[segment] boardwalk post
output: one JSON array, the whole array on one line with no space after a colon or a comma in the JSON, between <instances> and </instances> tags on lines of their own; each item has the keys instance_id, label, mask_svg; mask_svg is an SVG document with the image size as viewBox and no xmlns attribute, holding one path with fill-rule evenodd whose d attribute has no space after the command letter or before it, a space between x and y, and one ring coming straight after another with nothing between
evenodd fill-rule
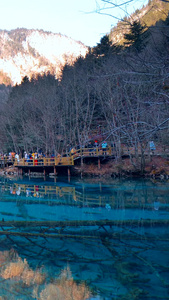
<instances>
[{"instance_id":1,"label":"boardwalk post","mask_svg":"<svg viewBox=\"0 0 169 300\"><path fill-rule=\"evenodd\" d=\"M57 175L56 168L54 165L54 175L56 176Z\"/></svg>"},{"instance_id":2,"label":"boardwalk post","mask_svg":"<svg viewBox=\"0 0 169 300\"><path fill-rule=\"evenodd\" d=\"M98 168L100 171L100 158L98 156Z\"/></svg>"}]
</instances>

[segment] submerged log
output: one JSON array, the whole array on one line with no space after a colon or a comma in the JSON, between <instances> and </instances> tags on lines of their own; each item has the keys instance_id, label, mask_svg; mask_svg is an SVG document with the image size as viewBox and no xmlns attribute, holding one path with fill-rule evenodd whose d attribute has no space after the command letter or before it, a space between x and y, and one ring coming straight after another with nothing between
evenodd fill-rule
<instances>
[{"instance_id":1,"label":"submerged log","mask_svg":"<svg viewBox=\"0 0 169 300\"><path fill-rule=\"evenodd\" d=\"M169 239L165 237L162 237L146 235L140 236L142 235L131 235L119 233L97 233L89 235L89 230L87 233L81 232L66 232L61 234L56 232L52 233L32 232L12 231L2 230L4 231L0 231L0 235L4 235L8 237L10 240L10 236L18 236L28 238L35 238L39 237L47 239L48 238L57 238L64 239L62 238L85 239L91 239L95 240L100 238L105 247L105 243L108 241L103 242L103 240L108 238L111 240L117 240L119 241L126 240L133 241L131 240L138 241L142 241L142 242L146 241L150 242L155 241L165 241L169 242Z\"/></svg>"},{"instance_id":2,"label":"submerged log","mask_svg":"<svg viewBox=\"0 0 169 300\"><path fill-rule=\"evenodd\" d=\"M39 233L23 232L4 231L0 231L0 235L12 236L29 237L33 237L52 238L63 238L84 239L96 239L101 238L98 236L87 236L79 235L63 234L49 234Z\"/></svg>"},{"instance_id":3,"label":"submerged log","mask_svg":"<svg viewBox=\"0 0 169 300\"><path fill-rule=\"evenodd\" d=\"M70 227L91 226L97 226L101 227L106 226L126 226L130 225L137 226L143 226L147 227L152 226L164 226L169 225L169 220L167 219L157 219L151 220L153 219L123 220L110 220L106 219L104 220L85 220L59 221L6 221L4 220L0 221L0 226L3 227L23 228L32 227L47 227L52 228L59 227L63 228L66 227Z\"/></svg>"},{"instance_id":4,"label":"submerged log","mask_svg":"<svg viewBox=\"0 0 169 300\"><path fill-rule=\"evenodd\" d=\"M69 221L4 221L4 220L0 222L0 226L3 231L0 231L0 235L6 235L9 239L11 235L12 236L32 237L53 238L60 238L89 239L107 238L121 240L149 240L168 241L169 239L165 236L161 237L154 235L145 234L143 235L137 235L136 231L130 234L126 234L112 230L117 226L125 228L123 227L132 226L135 228L143 227L149 227L164 226L169 225L169 220L153 220L149 219L133 220L105 220L99 220L91 221L87 220L75 221L77 220ZM86 231L82 228L85 226L89 226ZM105 229L106 225L110 228ZM75 229L70 231L70 228Z\"/></svg>"}]
</instances>

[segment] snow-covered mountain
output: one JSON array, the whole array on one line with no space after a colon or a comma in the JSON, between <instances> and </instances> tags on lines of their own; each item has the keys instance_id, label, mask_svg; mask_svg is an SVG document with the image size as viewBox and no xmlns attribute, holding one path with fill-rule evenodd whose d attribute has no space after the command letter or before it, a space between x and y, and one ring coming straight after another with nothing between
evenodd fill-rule
<instances>
[{"instance_id":1,"label":"snow-covered mountain","mask_svg":"<svg viewBox=\"0 0 169 300\"><path fill-rule=\"evenodd\" d=\"M3 79L7 81L11 80L12 84L20 83L23 77L27 76L31 78L34 75L43 73L50 72L58 77L61 73L62 67L67 63L71 64L75 61L77 57L81 56L85 56L88 50L87 46L64 35L51 33L52 32L45 32L42 30L30 30L21 28L9 31L0 30L0 67L1 83L4 83Z\"/></svg>"}]
</instances>

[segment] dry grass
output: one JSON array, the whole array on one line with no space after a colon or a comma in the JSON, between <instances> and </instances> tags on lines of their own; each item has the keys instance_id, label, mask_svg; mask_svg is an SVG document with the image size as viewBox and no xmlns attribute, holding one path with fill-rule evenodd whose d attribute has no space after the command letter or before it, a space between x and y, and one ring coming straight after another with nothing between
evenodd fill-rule
<instances>
[{"instance_id":1,"label":"dry grass","mask_svg":"<svg viewBox=\"0 0 169 300\"><path fill-rule=\"evenodd\" d=\"M146 164L146 169L145 167L146 172L147 172L151 175L157 175L164 174L169 175L169 160L161 157L154 156L151 160L151 161Z\"/></svg>"},{"instance_id":2,"label":"dry grass","mask_svg":"<svg viewBox=\"0 0 169 300\"><path fill-rule=\"evenodd\" d=\"M33 271L32 269L26 269L28 270L24 270L24 272L22 274L21 278L24 283L29 286L29 285L34 284L35 284L39 285L43 283L45 279L45 275L43 274L38 270Z\"/></svg>"},{"instance_id":3,"label":"dry grass","mask_svg":"<svg viewBox=\"0 0 169 300\"><path fill-rule=\"evenodd\" d=\"M91 164L89 165L85 164L81 167L82 166L76 167L76 169L80 175L81 171L84 176L89 176L105 178L111 177L112 175L116 176L121 175L125 175L131 176L131 174L140 174L141 176L141 162L135 162L135 168L132 164L129 158L126 158L121 161L110 160L109 162L103 163L102 162L101 167L99 170L97 164ZM169 177L169 159L161 156L160 156L155 155L150 158L146 157L145 168L145 172L147 176L157 175L157 176L161 174L168 175Z\"/></svg>"},{"instance_id":4,"label":"dry grass","mask_svg":"<svg viewBox=\"0 0 169 300\"><path fill-rule=\"evenodd\" d=\"M40 294L40 300L54 300L52 299L59 300L84 300L88 299L91 294L87 286L83 283L78 285L73 279L69 268L67 268L62 271L60 278L54 283L56 284L48 284L45 288Z\"/></svg>"},{"instance_id":5,"label":"dry grass","mask_svg":"<svg viewBox=\"0 0 169 300\"><path fill-rule=\"evenodd\" d=\"M65 268L61 273L58 279L52 282L55 283L50 283L43 287L42 285L47 277L39 270L35 270L31 269L26 259L22 260L14 250L8 251L0 252L0 275L3 279L7 280L14 279L21 288L21 292L25 286L32 287L32 296L37 299L40 300L84 300L88 299L91 294L88 287L84 283L78 284L73 280L72 274L69 267ZM11 281L11 289L14 287Z\"/></svg>"},{"instance_id":6,"label":"dry grass","mask_svg":"<svg viewBox=\"0 0 169 300\"><path fill-rule=\"evenodd\" d=\"M27 263L26 260L22 261L19 257L18 261L14 262L10 262L10 263L6 265L4 270L2 270L1 275L2 278L7 279L19 276L23 273L25 267L27 267Z\"/></svg>"},{"instance_id":7,"label":"dry grass","mask_svg":"<svg viewBox=\"0 0 169 300\"><path fill-rule=\"evenodd\" d=\"M106 177L110 177L113 171L112 167L112 163L111 162L107 162L109 163L102 164L100 170L97 165L93 164L87 165L84 164L82 168L80 167L81 172L82 170L83 175L91 176Z\"/></svg>"},{"instance_id":8,"label":"dry grass","mask_svg":"<svg viewBox=\"0 0 169 300\"><path fill-rule=\"evenodd\" d=\"M10 279L15 278L22 281L25 284L29 286L29 285L34 284L41 284L44 282L45 278L44 274L43 274L38 270L33 271L29 266L27 261L26 259L22 260L17 254L11 256L11 252L9 251L0 252L1 271L0 276L5 279Z\"/></svg>"},{"instance_id":9,"label":"dry grass","mask_svg":"<svg viewBox=\"0 0 169 300\"><path fill-rule=\"evenodd\" d=\"M0 267L4 267L2 266L7 264L6 263L11 261L13 260L17 260L19 257L15 250L13 249L9 250L11 251L0 251Z\"/></svg>"}]
</instances>

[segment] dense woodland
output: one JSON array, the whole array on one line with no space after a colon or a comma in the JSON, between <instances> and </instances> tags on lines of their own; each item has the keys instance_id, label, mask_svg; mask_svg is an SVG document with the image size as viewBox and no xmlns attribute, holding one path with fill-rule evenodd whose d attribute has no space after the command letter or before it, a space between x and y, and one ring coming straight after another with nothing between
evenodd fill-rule
<instances>
[{"instance_id":1,"label":"dense woodland","mask_svg":"<svg viewBox=\"0 0 169 300\"><path fill-rule=\"evenodd\" d=\"M67 65L63 68L62 77L57 79L51 74L40 75L31 79L25 77L21 84L10 88L9 97L3 97L1 104L0 123L1 127L0 136L0 151L4 153L12 150L16 152L41 150L45 153L50 153L62 152L71 146L78 145L84 145L97 134L102 138L115 145L117 159L120 155L121 145L125 145L134 149L134 156L130 158L135 167L144 168L144 153L151 140L163 146L169 146L169 17L164 21L159 21L156 25L146 29L137 21L131 24L130 30L125 36L125 42L124 46L115 45L110 42L108 36L104 36L96 47L91 49L85 58L79 58L73 66ZM141 163L138 157L138 149L142 154Z\"/></svg>"}]
</instances>

